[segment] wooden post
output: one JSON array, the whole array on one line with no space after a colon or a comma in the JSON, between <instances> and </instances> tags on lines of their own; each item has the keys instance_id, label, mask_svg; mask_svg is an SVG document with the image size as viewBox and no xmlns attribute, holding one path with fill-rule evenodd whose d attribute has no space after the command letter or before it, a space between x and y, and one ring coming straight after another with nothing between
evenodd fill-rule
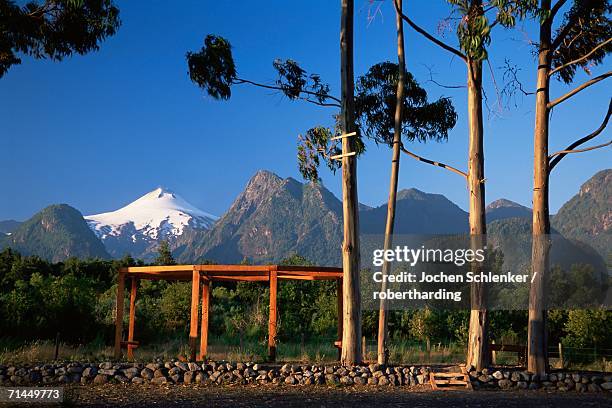
<instances>
[{"instance_id":1,"label":"wooden post","mask_svg":"<svg viewBox=\"0 0 612 408\"><path fill-rule=\"evenodd\" d=\"M367 347L366 336L362 336L362 348L363 360L365 361L367 358Z\"/></svg>"},{"instance_id":2,"label":"wooden post","mask_svg":"<svg viewBox=\"0 0 612 408\"><path fill-rule=\"evenodd\" d=\"M131 281L130 304L129 315L128 338L127 352L127 356L129 360L133 360L133 345L130 343L134 341L135 310L135 305L137 290L137 279L132 277Z\"/></svg>"},{"instance_id":3,"label":"wooden post","mask_svg":"<svg viewBox=\"0 0 612 408\"><path fill-rule=\"evenodd\" d=\"M491 363L492 365L496 365L497 364L496 355L497 352L496 351L493 346L491 353ZM492 345L496 345L495 340L492 340L491 343Z\"/></svg>"},{"instance_id":4,"label":"wooden post","mask_svg":"<svg viewBox=\"0 0 612 408\"><path fill-rule=\"evenodd\" d=\"M192 273L192 292L191 309L190 332L189 341L190 353L190 357L191 361L195 361L196 357L196 347L198 332L198 310L199 306L200 284L200 272L195 270Z\"/></svg>"},{"instance_id":5,"label":"wooden post","mask_svg":"<svg viewBox=\"0 0 612 408\"><path fill-rule=\"evenodd\" d=\"M277 272L276 268L272 268L269 273L270 293L269 327L268 329L269 333L268 338L268 356L270 361L275 361L276 355L276 347L277 325L277 289L278 285L277 278Z\"/></svg>"},{"instance_id":6,"label":"wooden post","mask_svg":"<svg viewBox=\"0 0 612 408\"><path fill-rule=\"evenodd\" d=\"M341 345L343 333L343 284L342 279L337 279L337 307L338 313L337 330L337 334L338 342L340 343L340 347L338 347L338 360L340 361L341 357L342 349Z\"/></svg>"},{"instance_id":7,"label":"wooden post","mask_svg":"<svg viewBox=\"0 0 612 408\"><path fill-rule=\"evenodd\" d=\"M209 279L205 279L203 283L202 289L201 312L201 323L200 346L200 351L199 360L203 360L207 357L208 334L209 319L210 303L210 297L211 283Z\"/></svg>"},{"instance_id":8,"label":"wooden post","mask_svg":"<svg viewBox=\"0 0 612 408\"><path fill-rule=\"evenodd\" d=\"M564 368L564 364L563 351L562 344L560 341L558 344L559 359L560 363L560 367L558 368L562 369Z\"/></svg>"},{"instance_id":9,"label":"wooden post","mask_svg":"<svg viewBox=\"0 0 612 408\"><path fill-rule=\"evenodd\" d=\"M115 336L114 352L114 356L116 360L121 359L121 350L122 328L123 323L124 303L125 274L119 270L118 279L116 306Z\"/></svg>"}]
</instances>

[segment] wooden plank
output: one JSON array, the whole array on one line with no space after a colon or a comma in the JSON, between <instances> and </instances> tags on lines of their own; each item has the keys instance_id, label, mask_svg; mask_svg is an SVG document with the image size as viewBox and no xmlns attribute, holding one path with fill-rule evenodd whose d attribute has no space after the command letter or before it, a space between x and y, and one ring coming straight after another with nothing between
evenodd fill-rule
<instances>
[{"instance_id":1,"label":"wooden plank","mask_svg":"<svg viewBox=\"0 0 612 408\"><path fill-rule=\"evenodd\" d=\"M129 360L133 360L134 358L132 345L129 343L134 341L135 314L135 306L137 291L137 278L131 278L130 304L129 315L128 335L128 339L127 356Z\"/></svg>"},{"instance_id":2,"label":"wooden plank","mask_svg":"<svg viewBox=\"0 0 612 408\"><path fill-rule=\"evenodd\" d=\"M351 133L346 133L341 135L332 137L330 140L337 140L342 139L348 137L355 136L356 134L356 132L349 132Z\"/></svg>"},{"instance_id":3,"label":"wooden plank","mask_svg":"<svg viewBox=\"0 0 612 408\"><path fill-rule=\"evenodd\" d=\"M114 356L117 361L121 358L121 351L122 329L123 324L124 302L125 277L124 273L119 272L118 277L117 295L116 302L115 332Z\"/></svg>"},{"instance_id":4,"label":"wooden plank","mask_svg":"<svg viewBox=\"0 0 612 408\"><path fill-rule=\"evenodd\" d=\"M269 316L268 339L268 356L270 361L275 361L276 355L277 320L277 292L278 288L277 271L275 268L269 272L270 292L270 305Z\"/></svg>"},{"instance_id":5,"label":"wooden plank","mask_svg":"<svg viewBox=\"0 0 612 408\"><path fill-rule=\"evenodd\" d=\"M453 373L439 372L435 372L437 373L432 373L433 376L436 377L454 378L461 377L459 378L464 378L464 374L462 373Z\"/></svg>"},{"instance_id":6,"label":"wooden plank","mask_svg":"<svg viewBox=\"0 0 612 408\"><path fill-rule=\"evenodd\" d=\"M200 351L199 360L203 360L207 357L208 334L209 322L210 300L211 281L205 279L202 286L201 315L201 322L200 345Z\"/></svg>"},{"instance_id":7,"label":"wooden plank","mask_svg":"<svg viewBox=\"0 0 612 408\"><path fill-rule=\"evenodd\" d=\"M191 361L195 361L196 357L196 345L198 333L198 312L199 306L200 284L200 273L194 269L192 272L192 289L191 310L190 331L189 340L190 354Z\"/></svg>"},{"instance_id":8,"label":"wooden plank","mask_svg":"<svg viewBox=\"0 0 612 408\"><path fill-rule=\"evenodd\" d=\"M120 268L121 272L129 274L134 273L143 273L166 272L176 272L185 271L190 272L194 270L194 265L169 265L165 266L146 266L128 267Z\"/></svg>"},{"instance_id":9,"label":"wooden plank","mask_svg":"<svg viewBox=\"0 0 612 408\"><path fill-rule=\"evenodd\" d=\"M208 278L213 281L267 281L269 280L269 276L245 276L228 275L224 276L209 276Z\"/></svg>"},{"instance_id":10,"label":"wooden plank","mask_svg":"<svg viewBox=\"0 0 612 408\"><path fill-rule=\"evenodd\" d=\"M247 272L252 271L250 272L258 271L269 272L274 265L194 265L194 269L200 271L212 272L219 271L223 272L227 271L232 272L239 272L243 271Z\"/></svg>"},{"instance_id":11,"label":"wooden plank","mask_svg":"<svg viewBox=\"0 0 612 408\"><path fill-rule=\"evenodd\" d=\"M334 267L309 266L300 266L284 265L280 265L276 268L278 272L290 272L292 271L309 273L310 272L337 272L342 273L342 268Z\"/></svg>"}]
</instances>

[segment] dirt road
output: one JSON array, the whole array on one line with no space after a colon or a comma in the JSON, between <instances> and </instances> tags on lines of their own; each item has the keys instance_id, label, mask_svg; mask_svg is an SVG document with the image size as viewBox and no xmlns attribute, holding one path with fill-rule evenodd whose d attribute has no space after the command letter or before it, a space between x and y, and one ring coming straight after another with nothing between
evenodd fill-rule
<instances>
[{"instance_id":1,"label":"dirt road","mask_svg":"<svg viewBox=\"0 0 612 408\"><path fill-rule=\"evenodd\" d=\"M267 387L233 386L221 387L169 386L169 387L107 385L98 387L84 386L72 386L65 389L67 400L64 406L123 407L306 407L312 408L327 407L349 407L353 408L385 406L391 407L430 408L473 407L483 408L488 407L501 408L510 407L523 408L527 407L548 408L612 407L612 396L605 394L549 393L538 391L512 391L434 392L425 387L420 389L352 387L342 388L320 387Z\"/></svg>"}]
</instances>

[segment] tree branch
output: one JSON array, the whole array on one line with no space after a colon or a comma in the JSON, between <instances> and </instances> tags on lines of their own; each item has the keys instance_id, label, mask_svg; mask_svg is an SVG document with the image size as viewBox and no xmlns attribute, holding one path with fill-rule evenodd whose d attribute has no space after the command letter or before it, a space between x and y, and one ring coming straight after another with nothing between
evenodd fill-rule
<instances>
[{"instance_id":1,"label":"tree branch","mask_svg":"<svg viewBox=\"0 0 612 408\"><path fill-rule=\"evenodd\" d=\"M607 40L599 44L589 52L583 56L579 58L573 60L554 69L549 72L549 77L562 70L570 66L588 58L600 48L603 47L611 42L612 42L612 38L608 38Z\"/></svg>"},{"instance_id":2,"label":"tree branch","mask_svg":"<svg viewBox=\"0 0 612 408\"><path fill-rule=\"evenodd\" d=\"M577 149L575 148L585 143L599 135L606 127L612 114L612 98L609 104L607 113L600 127L588 135L578 140L571 144L565 149L561 151L554 153L549 156L549 173L557 165L560 160L568 154L582 152L592 150L610 145L612 141L604 144L583 149Z\"/></svg>"},{"instance_id":3,"label":"tree branch","mask_svg":"<svg viewBox=\"0 0 612 408\"><path fill-rule=\"evenodd\" d=\"M457 56L467 63L467 58L462 52L455 48L441 41L430 34L416 24L406 15L402 11L398 9L397 2L393 1L396 11L409 25L413 29L435 44Z\"/></svg>"},{"instance_id":4,"label":"tree branch","mask_svg":"<svg viewBox=\"0 0 612 408\"><path fill-rule=\"evenodd\" d=\"M573 28L575 24L579 21L578 13L575 13L569 20L565 26L561 30L558 34L556 38L552 41L551 50L552 51L556 50L560 45L565 38L570 32Z\"/></svg>"},{"instance_id":5,"label":"tree branch","mask_svg":"<svg viewBox=\"0 0 612 408\"><path fill-rule=\"evenodd\" d=\"M587 81L565 94L548 103L546 108L550 109L562 102L573 96L583 90L611 76L612 75L612 71L609 71L592 79Z\"/></svg>"},{"instance_id":6,"label":"tree branch","mask_svg":"<svg viewBox=\"0 0 612 408\"><path fill-rule=\"evenodd\" d=\"M554 19L554 18L557 13L561 8L567 1L568 0L559 0L551 9L551 10L550 14L548 18L550 19Z\"/></svg>"},{"instance_id":7,"label":"tree branch","mask_svg":"<svg viewBox=\"0 0 612 408\"><path fill-rule=\"evenodd\" d=\"M323 94L306 90L300 90L300 93L302 93L320 98L324 98L333 100L339 103L336 104L314 101L310 99L300 98L321 106L328 106L341 107L341 100L331 95ZM236 84L250 84L258 87L275 90L284 91L282 87L278 86L259 83L245 79L237 78L233 81L235 85Z\"/></svg>"},{"instance_id":8,"label":"tree branch","mask_svg":"<svg viewBox=\"0 0 612 408\"><path fill-rule=\"evenodd\" d=\"M464 172L446 164L430 160L422 157L411 152L404 148L403 144L400 144L400 150L404 153L416 160L439 167L444 168L450 171L460 175L467 179L468 175Z\"/></svg>"}]
</instances>

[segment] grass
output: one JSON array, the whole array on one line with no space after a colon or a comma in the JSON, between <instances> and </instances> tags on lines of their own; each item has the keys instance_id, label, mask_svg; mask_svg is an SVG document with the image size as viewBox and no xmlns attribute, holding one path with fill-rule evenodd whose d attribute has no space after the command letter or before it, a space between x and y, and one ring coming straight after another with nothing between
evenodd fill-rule
<instances>
[{"instance_id":1,"label":"grass","mask_svg":"<svg viewBox=\"0 0 612 408\"><path fill-rule=\"evenodd\" d=\"M433 344L428 352L425 345L414 341L394 340L389 347L391 363L404 365L415 364L457 364L465 361L465 350L463 346L454 343L448 344ZM314 364L326 364L338 361L338 351L330 339L312 339L305 342L279 342L277 346L277 361ZM0 337L0 364L49 362L54 360L55 350L55 342L48 340L40 340L24 343ZM235 344L235 339L212 338L209 345L209 358L215 360L244 361L265 361L267 357L267 344L262 341L243 341L243 345ZM153 344L146 344L134 351L136 361L147 362L158 358L165 360L189 356L189 347L185 338L182 336ZM113 360L113 347L97 341L88 344L74 345L60 343L58 360L99 362ZM566 369L612 372L612 362L604 357L585 363L566 362ZM497 364L513 366L518 364L516 353L497 352ZM368 362L376 362L376 342L367 342L363 361ZM561 368L558 359L551 358L551 365L556 368Z\"/></svg>"}]
</instances>

